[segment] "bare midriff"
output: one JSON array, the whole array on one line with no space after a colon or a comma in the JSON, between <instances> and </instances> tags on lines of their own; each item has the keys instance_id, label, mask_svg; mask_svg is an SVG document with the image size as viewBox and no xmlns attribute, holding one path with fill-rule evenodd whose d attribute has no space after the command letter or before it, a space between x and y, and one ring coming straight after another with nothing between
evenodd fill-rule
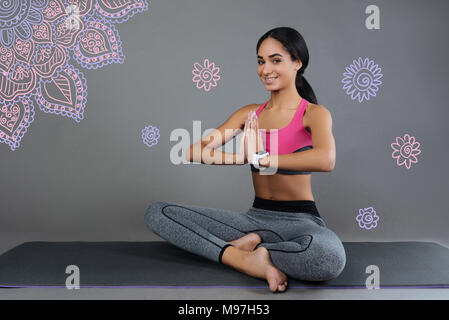
<instances>
[{"instance_id":1,"label":"bare midriff","mask_svg":"<svg viewBox=\"0 0 449 320\"><path fill-rule=\"evenodd\" d=\"M310 200L315 201L311 188L311 174L301 174L291 175L278 173L269 175L260 175L259 172L251 172L252 176L255 193L255 196L266 199L275 200L293 201L296 200ZM273 127L277 128L285 126L285 123L289 123L288 119L284 117L284 119L273 119L275 116L265 117L261 114L265 111L263 109L259 118L259 129L266 129L264 125L266 123L267 127L271 128ZM302 120L304 128L310 132L310 129L307 125L307 114L308 116L307 108ZM293 116L295 110L291 111L290 120ZM278 125L275 123L279 121L284 123ZM253 110L256 111L260 105L256 105L257 107ZM310 102L308 108L313 106Z\"/></svg>"},{"instance_id":2,"label":"bare midriff","mask_svg":"<svg viewBox=\"0 0 449 320\"><path fill-rule=\"evenodd\" d=\"M311 188L311 174L303 175L287 175L283 174L261 175L257 172L252 172L253 184L256 196L260 198L275 200L284 200L288 201L299 200L310 200L315 201Z\"/></svg>"}]
</instances>

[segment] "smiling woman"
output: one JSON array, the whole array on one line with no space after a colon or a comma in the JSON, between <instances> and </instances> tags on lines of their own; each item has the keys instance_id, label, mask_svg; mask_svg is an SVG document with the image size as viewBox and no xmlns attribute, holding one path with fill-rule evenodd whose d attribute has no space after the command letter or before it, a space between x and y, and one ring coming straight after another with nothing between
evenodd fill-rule
<instances>
[{"instance_id":1,"label":"smiling woman","mask_svg":"<svg viewBox=\"0 0 449 320\"><path fill-rule=\"evenodd\" d=\"M303 75L309 61L308 49L302 36L295 30L291 28L276 28L263 35L257 43L257 72L265 86L271 93L271 98L262 105L256 105L255 109L259 119L258 123L267 150L269 154L266 158L259 160L261 170L251 166L254 187L256 196L266 199L287 200L314 200L311 188L311 172L327 172L333 170L335 162L335 143L332 133L332 121L330 113L324 106L317 104L317 100L313 90ZM277 167L276 174L272 175L263 174L266 168ZM271 78L275 80L266 80Z\"/></svg>"},{"instance_id":2,"label":"smiling woman","mask_svg":"<svg viewBox=\"0 0 449 320\"><path fill-rule=\"evenodd\" d=\"M234 268L253 277L266 279L271 291L285 291L287 286L287 276L300 280L321 281L333 279L341 273L346 263L346 255L342 242L334 232L327 228L316 207L310 184L311 172L327 172L333 170L335 162L335 143L332 133L332 120L330 112L323 105L318 105L314 92L303 75L309 60L307 47L303 38L294 28L280 27L269 31L260 38L257 44L257 73L272 97L263 104L251 104L234 111L226 121L211 133L194 144L187 151L187 160L211 164L250 164L255 194L253 205L245 212L241 212L167 202L153 202L145 213L145 222L151 230L173 244L190 252ZM234 154L215 150L243 130L239 154ZM267 170L273 168L276 172L268 174Z\"/></svg>"}]
</instances>

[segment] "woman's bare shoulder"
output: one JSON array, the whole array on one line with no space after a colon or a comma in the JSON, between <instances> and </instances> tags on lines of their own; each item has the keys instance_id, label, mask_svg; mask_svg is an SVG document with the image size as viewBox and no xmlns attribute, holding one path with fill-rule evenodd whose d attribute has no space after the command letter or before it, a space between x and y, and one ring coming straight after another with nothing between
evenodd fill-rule
<instances>
[{"instance_id":1,"label":"woman's bare shoulder","mask_svg":"<svg viewBox=\"0 0 449 320\"><path fill-rule=\"evenodd\" d=\"M250 104L246 106L244 106L248 108L248 111L252 111L252 110L256 111L262 104Z\"/></svg>"},{"instance_id":2,"label":"woman's bare shoulder","mask_svg":"<svg viewBox=\"0 0 449 320\"><path fill-rule=\"evenodd\" d=\"M327 108L322 105L318 104L314 104L310 102L304 113L303 120L303 125L306 129L309 128L310 130L309 124L312 117L316 110L327 110Z\"/></svg>"},{"instance_id":3,"label":"woman's bare shoulder","mask_svg":"<svg viewBox=\"0 0 449 320\"><path fill-rule=\"evenodd\" d=\"M246 115L248 112L253 111L257 111L257 109L262 105L260 104L249 104L242 107L238 110L239 112Z\"/></svg>"},{"instance_id":4,"label":"woman's bare shoulder","mask_svg":"<svg viewBox=\"0 0 449 320\"><path fill-rule=\"evenodd\" d=\"M309 104L308 109L313 110L322 108L327 109L324 106L319 104L315 104L311 102L309 102Z\"/></svg>"}]
</instances>

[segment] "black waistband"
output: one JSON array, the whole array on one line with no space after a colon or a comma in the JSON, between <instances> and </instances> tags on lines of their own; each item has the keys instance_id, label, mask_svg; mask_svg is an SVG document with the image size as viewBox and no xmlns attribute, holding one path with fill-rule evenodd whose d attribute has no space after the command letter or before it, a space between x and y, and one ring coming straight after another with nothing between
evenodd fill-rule
<instances>
[{"instance_id":1,"label":"black waistband","mask_svg":"<svg viewBox=\"0 0 449 320\"><path fill-rule=\"evenodd\" d=\"M256 196L253 203L253 207L261 209L277 211L298 212L310 213L311 214L321 218L318 211L314 201L310 200L295 200L291 201L281 200L275 200L260 198Z\"/></svg>"}]
</instances>

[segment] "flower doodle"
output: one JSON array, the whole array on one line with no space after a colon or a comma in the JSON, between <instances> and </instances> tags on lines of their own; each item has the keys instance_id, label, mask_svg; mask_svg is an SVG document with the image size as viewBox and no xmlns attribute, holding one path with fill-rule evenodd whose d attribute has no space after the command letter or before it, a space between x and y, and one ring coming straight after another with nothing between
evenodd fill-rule
<instances>
[{"instance_id":1,"label":"flower doodle","mask_svg":"<svg viewBox=\"0 0 449 320\"><path fill-rule=\"evenodd\" d=\"M67 117L79 122L84 118L87 100L87 82L82 71L75 67L69 62L71 58L85 69L98 69L113 63L123 63L125 58L122 52L122 44L115 24L123 23L136 14L148 10L148 0L129 0L125 1L107 0L8 0L0 2L0 84L0 142L8 144L11 150L17 149L27 129L34 120L35 106L39 106L41 111Z\"/></svg>"},{"instance_id":2,"label":"flower doodle","mask_svg":"<svg viewBox=\"0 0 449 320\"><path fill-rule=\"evenodd\" d=\"M159 137L160 139L159 129L150 125L149 125L142 130L142 134L141 136L144 143L145 144L149 147L151 147L156 144L157 144Z\"/></svg>"},{"instance_id":3,"label":"flower doodle","mask_svg":"<svg viewBox=\"0 0 449 320\"><path fill-rule=\"evenodd\" d=\"M353 60L353 62L350 66L345 68L347 71L343 73L344 77L341 82L344 83L343 89L345 89L347 94L350 95L352 100L359 99L357 100L361 103L364 99L369 100L371 96L376 96L376 93L379 89L379 85L382 83L379 79L383 76L380 72L381 68L371 60L366 57L363 61L361 57L357 60Z\"/></svg>"},{"instance_id":4,"label":"flower doodle","mask_svg":"<svg viewBox=\"0 0 449 320\"><path fill-rule=\"evenodd\" d=\"M208 59L205 59L203 65L200 65L198 62L194 63L194 70L191 71L194 75L192 79L196 84L196 87L199 89L203 88L205 91L209 91L213 87L217 86L217 81L221 78L218 74L220 68L216 67L214 63L210 63Z\"/></svg>"},{"instance_id":5,"label":"flower doodle","mask_svg":"<svg viewBox=\"0 0 449 320\"><path fill-rule=\"evenodd\" d=\"M396 142L391 144L391 146L393 149L392 158L396 160L397 165L400 166L405 165L406 169L410 169L412 163L417 163L418 161L416 156L420 154L422 150L419 150L420 143L415 141L415 137L408 135L410 134L405 134L403 138L399 137L396 137Z\"/></svg>"},{"instance_id":6,"label":"flower doodle","mask_svg":"<svg viewBox=\"0 0 449 320\"><path fill-rule=\"evenodd\" d=\"M377 223L379 219L379 216L377 216L375 210L371 207L363 209L359 209L359 213L356 219L360 228L364 228L368 230L377 227Z\"/></svg>"}]
</instances>

